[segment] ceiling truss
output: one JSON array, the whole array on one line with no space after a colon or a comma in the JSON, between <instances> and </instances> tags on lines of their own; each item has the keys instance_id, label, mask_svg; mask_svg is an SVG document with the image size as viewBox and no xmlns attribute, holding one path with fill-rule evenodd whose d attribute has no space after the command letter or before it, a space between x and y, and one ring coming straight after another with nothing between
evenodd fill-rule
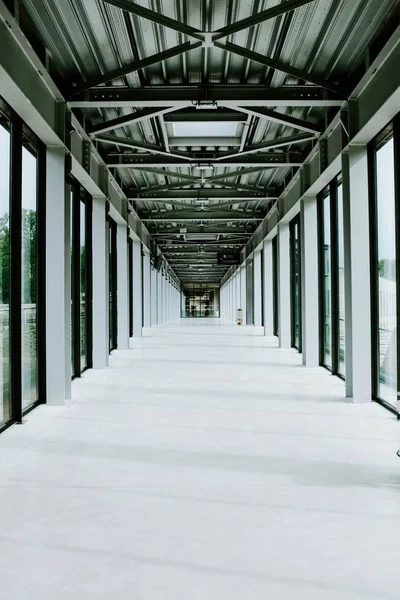
<instances>
[{"instance_id":1,"label":"ceiling truss","mask_svg":"<svg viewBox=\"0 0 400 600\"><path fill-rule=\"evenodd\" d=\"M288 107L340 107L346 91L340 85L305 70L295 68L274 56L267 56L236 44L228 38L234 34L291 12L316 0L287 0L214 31L200 31L187 24L145 7L131 0L101 0L111 10L118 8L127 13L173 30L182 35L180 44L147 57L141 57L112 71L107 71L79 82L75 81L68 92L72 108L92 109L113 108L134 109L129 113L88 126L88 134L100 144L113 147L106 160L108 167L141 175L141 181L151 178L152 184L126 188L125 193L181 279L193 281L193 269L187 259L202 261L207 253L212 267L195 273L196 281L218 281L228 268L216 265L218 252L223 248L235 251L243 246L278 195L278 189L245 183L242 178L251 174L256 177L268 170L297 168L303 164L304 153L322 132L321 124L284 113ZM298 80L298 85L276 87L257 85L149 86L138 88L109 86L115 81L172 58L185 57L188 52L202 48L205 53L213 46L227 53L280 72ZM242 126L240 137L191 137L171 136L173 123L200 123L205 121L219 123L232 122ZM261 119L291 130L275 138L252 142L248 134L252 125ZM129 128L153 119L159 130L158 144L132 138ZM155 209L142 208L147 201ZM263 202L264 210L256 209Z\"/></svg>"}]
</instances>

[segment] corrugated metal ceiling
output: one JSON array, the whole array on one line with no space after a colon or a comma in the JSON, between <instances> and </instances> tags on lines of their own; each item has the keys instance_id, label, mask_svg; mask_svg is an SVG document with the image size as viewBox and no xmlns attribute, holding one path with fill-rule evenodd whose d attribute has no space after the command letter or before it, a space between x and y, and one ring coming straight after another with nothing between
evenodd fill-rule
<instances>
[{"instance_id":1,"label":"corrugated metal ceiling","mask_svg":"<svg viewBox=\"0 0 400 600\"><path fill-rule=\"evenodd\" d=\"M146 58L192 40L183 33L130 13L102 0L21 0L23 19L32 28L48 50L52 61L68 87L74 82L79 84L97 75L113 71L136 60ZM231 35L226 39L240 47L281 62L333 83L345 84L363 59L363 54L381 23L398 4L398 0L311 0L296 9ZM294 76L216 47L200 47L113 80L109 85L133 88L164 86L224 84L263 85L275 88L305 83ZM199 31L211 32L280 4L280 0L137 0L136 4L191 26ZM241 147L289 136L299 132L293 126L244 114L235 135L241 139ZM160 116L122 127L110 132L120 137L168 148L168 138L172 136L174 126ZM227 179L226 183L250 186L261 191L280 187L292 169L288 166L262 169ZM118 169L118 175L125 188L140 190L179 183L179 179L150 170L139 170L125 167ZM315 124L323 122L329 115L327 106L288 107L276 106L275 111ZM183 200L177 197L169 203L144 199L135 201L135 209L141 214L178 210L180 201L198 208L199 204L195 198ZM131 108L107 108L91 107L82 109L87 124L95 125L133 112ZM225 210L261 211L264 215L270 204L270 200L261 198L247 203L231 203ZM177 149L191 153L196 150L216 153L231 150L229 146L211 145L199 148L193 141ZM169 172L188 176L199 175L190 163L182 167L166 167ZM310 148L310 141L278 149L273 152L303 152ZM105 154L112 150L119 152L145 152L99 143L99 150ZM154 232L174 227L175 223L158 221L148 227ZM238 169L233 167L217 166L206 175L218 176ZM192 183L193 188L211 188L211 183ZM234 225L254 228L256 224L244 221ZM213 205L223 200L210 199L208 204Z\"/></svg>"}]
</instances>

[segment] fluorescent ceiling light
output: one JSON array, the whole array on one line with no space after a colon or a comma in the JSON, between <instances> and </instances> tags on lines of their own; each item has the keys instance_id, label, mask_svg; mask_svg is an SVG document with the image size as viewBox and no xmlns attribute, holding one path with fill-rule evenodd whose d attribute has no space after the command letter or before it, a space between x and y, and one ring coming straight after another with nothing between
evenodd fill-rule
<instances>
[{"instance_id":1,"label":"fluorescent ceiling light","mask_svg":"<svg viewBox=\"0 0 400 600\"><path fill-rule=\"evenodd\" d=\"M173 133L174 137L221 137L236 137L238 125L238 122L220 122L201 121L197 122L177 122L173 124Z\"/></svg>"}]
</instances>

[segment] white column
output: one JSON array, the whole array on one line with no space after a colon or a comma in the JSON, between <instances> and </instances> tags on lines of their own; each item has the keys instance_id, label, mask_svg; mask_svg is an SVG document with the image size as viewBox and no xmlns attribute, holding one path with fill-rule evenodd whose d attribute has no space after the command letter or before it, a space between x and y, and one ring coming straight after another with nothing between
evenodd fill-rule
<instances>
[{"instance_id":1,"label":"white column","mask_svg":"<svg viewBox=\"0 0 400 600\"><path fill-rule=\"evenodd\" d=\"M281 223L278 227L278 254L279 300L279 338L280 348L291 348L291 321L290 298L290 274L289 223Z\"/></svg>"},{"instance_id":2,"label":"white column","mask_svg":"<svg viewBox=\"0 0 400 600\"><path fill-rule=\"evenodd\" d=\"M318 257L318 232L317 209L317 198L313 196L304 198L301 202L301 264L302 316L302 359L303 365L314 367L319 366L319 280Z\"/></svg>"},{"instance_id":3,"label":"white column","mask_svg":"<svg viewBox=\"0 0 400 600\"><path fill-rule=\"evenodd\" d=\"M127 349L129 346L129 304L128 283L129 279L128 274L129 265L128 256L127 228L126 224L117 223L117 289L118 333L117 337L118 349Z\"/></svg>"},{"instance_id":4,"label":"white column","mask_svg":"<svg viewBox=\"0 0 400 600\"><path fill-rule=\"evenodd\" d=\"M63 405L70 396L71 364L71 315L70 230L70 196L69 191L65 184L65 149L56 147L47 149L47 159L46 182L48 192L46 206L46 358L47 372L46 385L47 403L53 405Z\"/></svg>"},{"instance_id":5,"label":"white column","mask_svg":"<svg viewBox=\"0 0 400 600\"><path fill-rule=\"evenodd\" d=\"M156 272L154 269L150 269L150 286L151 308L151 326L157 325L157 291L156 284L157 286L156 277Z\"/></svg>"},{"instance_id":6,"label":"white column","mask_svg":"<svg viewBox=\"0 0 400 600\"><path fill-rule=\"evenodd\" d=\"M370 402L372 398L371 365L371 317L370 294L370 263L369 248L370 240L368 190L368 171L367 148L363 146L350 146L348 152L342 155L344 225L345 285L345 348L346 372L346 395L353 398L354 403Z\"/></svg>"},{"instance_id":7,"label":"white column","mask_svg":"<svg viewBox=\"0 0 400 600\"><path fill-rule=\"evenodd\" d=\"M183 288L181 291L181 315L179 316L183 317L185 314L185 294Z\"/></svg>"},{"instance_id":8,"label":"white column","mask_svg":"<svg viewBox=\"0 0 400 600\"><path fill-rule=\"evenodd\" d=\"M254 325L258 327L262 327L262 285L261 262L261 251L257 251L254 253L253 272L253 279L254 301Z\"/></svg>"},{"instance_id":9,"label":"white column","mask_svg":"<svg viewBox=\"0 0 400 600\"><path fill-rule=\"evenodd\" d=\"M243 317L243 324L247 324L246 317L246 266L245 264L240 267L239 271L240 287L240 301L241 305L240 308L242 309Z\"/></svg>"},{"instance_id":10,"label":"white column","mask_svg":"<svg viewBox=\"0 0 400 600\"><path fill-rule=\"evenodd\" d=\"M133 250L133 323L133 337L141 337L142 333L142 268L141 245L140 241L137 240L133 240L132 248Z\"/></svg>"},{"instance_id":11,"label":"white column","mask_svg":"<svg viewBox=\"0 0 400 600\"><path fill-rule=\"evenodd\" d=\"M150 255L146 250L143 259L143 289L144 327L151 327L151 274Z\"/></svg>"},{"instance_id":12,"label":"white column","mask_svg":"<svg viewBox=\"0 0 400 600\"><path fill-rule=\"evenodd\" d=\"M163 323L162 306L162 290L163 292L162 285L163 278L161 272L162 271L158 271L156 279L157 281L157 321L159 325Z\"/></svg>"},{"instance_id":13,"label":"white column","mask_svg":"<svg viewBox=\"0 0 400 600\"><path fill-rule=\"evenodd\" d=\"M93 214L92 218L93 232L93 258L92 262L93 268L93 368L98 369L103 369L107 367L109 363L109 317L108 313L109 309L108 294L109 281L108 268L108 230L106 220L105 207L106 197L93 197Z\"/></svg>"},{"instance_id":14,"label":"white column","mask_svg":"<svg viewBox=\"0 0 400 600\"><path fill-rule=\"evenodd\" d=\"M263 301L264 327L264 336L273 336L273 296L274 292L273 287L273 257L272 240L264 240L263 247L264 257L263 270L264 268L263 279L263 288L264 286Z\"/></svg>"}]
</instances>

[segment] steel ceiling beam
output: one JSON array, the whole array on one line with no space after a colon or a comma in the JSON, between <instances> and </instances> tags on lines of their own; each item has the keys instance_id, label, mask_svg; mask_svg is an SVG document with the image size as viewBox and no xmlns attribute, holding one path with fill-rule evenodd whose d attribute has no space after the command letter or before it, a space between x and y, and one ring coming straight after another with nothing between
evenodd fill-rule
<instances>
[{"instance_id":1,"label":"steel ceiling beam","mask_svg":"<svg viewBox=\"0 0 400 600\"><path fill-rule=\"evenodd\" d=\"M223 110L217 109L213 110L195 109L186 109L182 110L178 110L165 116L165 122L169 123L184 122L200 122L204 121L215 122L240 122L244 121L242 113L238 111L230 110Z\"/></svg>"},{"instance_id":2,"label":"steel ceiling beam","mask_svg":"<svg viewBox=\"0 0 400 600\"><path fill-rule=\"evenodd\" d=\"M291 66L278 60L253 51L228 41L224 43L215 42L215 46L227 52L240 56L244 58L258 63L264 66L275 69L301 80L307 81L322 88L336 93L338 97L344 99L343 90L335 84L328 83L330 82L322 77L317 76Z\"/></svg>"},{"instance_id":3,"label":"steel ceiling beam","mask_svg":"<svg viewBox=\"0 0 400 600\"><path fill-rule=\"evenodd\" d=\"M181 200L202 199L206 200L217 199L228 199L244 201L270 199L276 198L277 191L275 189L259 191L250 193L246 193L242 191L232 191L228 189L205 188L197 189L177 190L176 192L166 191L156 194L148 194L142 190L128 189L127 196L131 201L140 200L150 200L155 202L173 200Z\"/></svg>"},{"instance_id":4,"label":"steel ceiling beam","mask_svg":"<svg viewBox=\"0 0 400 600\"><path fill-rule=\"evenodd\" d=\"M125 11L163 26L172 29L190 37L205 41L205 34L190 26L181 22L166 16L158 12L149 9L137 4L130 0L103 0L103 2L114 6L120 8Z\"/></svg>"},{"instance_id":5,"label":"steel ceiling beam","mask_svg":"<svg viewBox=\"0 0 400 600\"><path fill-rule=\"evenodd\" d=\"M133 148L139 150L146 150L150 152L171 158L176 156L176 159L182 160L182 165L189 161L193 160L185 154L178 151L173 152L169 152L160 146L154 145L144 142L142 142L128 138L124 138L108 134L95 135L95 138L100 142L113 145L117 145L122 147ZM135 153L134 156L139 157L143 156L143 154Z\"/></svg>"},{"instance_id":6,"label":"steel ceiling beam","mask_svg":"<svg viewBox=\"0 0 400 600\"><path fill-rule=\"evenodd\" d=\"M201 42L186 42L145 58L136 60L115 70L91 77L81 84L75 85L69 90L68 98L73 97L79 93L85 92L90 89L122 77L174 57L184 54L192 50L203 46Z\"/></svg>"},{"instance_id":7,"label":"steel ceiling beam","mask_svg":"<svg viewBox=\"0 0 400 600\"><path fill-rule=\"evenodd\" d=\"M318 125L305 120L290 116L270 109L259 107L239 107L238 105L237 110L249 115L284 125L303 131L316 134L322 133L323 128Z\"/></svg>"},{"instance_id":8,"label":"steel ceiling beam","mask_svg":"<svg viewBox=\"0 0 400 600\"><path fill-rule=\"evenodd\" d=\"M168 234L181 235L181 229L186 229L187 234L194 234L205 233L210 234L235 236L238 235L252 235L255 231L249 227L226 226L219 224L214 224L206 223L201 225L189 225L182 227L175 226L173 227L156 228L150 226L151 236L160 236ZM205 244L200 240L196 243L200 246ZM210 240L214 243L215 243L215 240ZM179 241L179 245L183 242ZM226 212L225 214L225 221L226 219Z\"/></svg>"},{"instance_id":9,"label":"steel ceiling beam","mask_svg":"<svg viewBox=\"0 0 400 600\"><path fill-rule=\"evenodd\" d=\"M160 168L156 168L141 166L134 166L133 169L150 173L150 174L159 175L167 177L173 177L193 182L198 182L198 183L202 181L201 177L199 177L192 175L185 174L178 172Z\"/></svg>"},{"instance_id":10,"label":"steel ceiling beam","mask_svg":"<svg viewBox=\"0 0 400 600\"><path fill-rule=\"evenodd\" d=\"M177 107L167 107L165 108L147 108L128 115L124 115L86 128L88 134L92 135L96 134L98 135L121 127L130 125L163 115L169 112L177 110Z\"/></svg>"},{"instance_id":11,"label":"steel ceiling beam","mask_svg":"<svg viewBox=\"0 0 400 600\"><path fill-rule=\"evenodd\" d=\"M183 181L170 184L164 184L147 188L142 188L141 191L147 193L155 193L160 191L169 190L180 189L189 186L193 185L193 182ZM230 183L223 181L215 181L214 184L222 187L227 188L246 190L250 192L258 192L259 188L252 186L240 183ZM128 194L130 193L128 190Z\"/></svg>"},{"instance_id":12,"label":"steel ceiling beam","mask_svg":"<svg viewBox=\"0 0 400 600\"><path fill-rule=\"evenodd\" d=\"M240 152L228 151L221 155L226 157L226 158L245 155L249 154L253 154L261 151L284 147L294 144L300 143L304 143L310 141L315 140L315 134L295 134L297 135L288 136L281 138L276 138L275 140L271 140L247 146Z\"/></svg>"},{"instance_id":13,"label":"steel ceiling beam","mask_svg":"<svg viewBox=\"0 0 400 600\"><path fill-rule=\"evenodd\" d=\"M124 168L130 168L135 165L154 167L164 166L169 167L187 167L190 165L195 167L199 165L204 167L211 166L219 167L224 166L228 166L237 167L242 166L251 167L259 166L263 168L272 167L284 167L301 166L303 163L303 157L301 153L292 152L286 153L278 153L274 152L264 153L259 153L253 156L249 155L218 159L210 154L210 158L198 158L179 154L176 152L168 154L163 148L146 144L132 140L125 140L121 137L116 140L102 139L106 136L99 136L99 141L103 141L110 144L115 144L128 147L135 147L139 149L145 149L163 156L155 156L151 154L137 153L129 153L113 155L109 155L107 162L107 167Z\"/></svg>"},{"instance_id":14,"label":"steel ceiling beam","mask_svg":"<svg viewBox=\"0 0 400 600\"><path fill-rule=\"evenodd\" d=\"M340 107L344 101L337 94L315 86L287 86L276 88L260 85L228 85L219 84L206 86L150 86L145 88L113 87L104 87L91 89L68 102L72 108L139 107L169 107L178 104L193 108L193 103L210 102L220 103L227 108L231 107L235 110L237 106L243 107L248 106L254 107L299 106Z\"/></svg>"},{"instance_id":15,"label":"steel ceiling beam","mask_svg":"<svg viewBox=\"0 0 400 600\"><path fill-rule=\"evenodd\" d=\"M190 211L173 211L157 212L153 214L150 214L142 212L140 215L141 220L144 222L170 221L175 222L203 221L221 221L225 222L240 221L262 221L264 215L259 215L249 212L231 211L221 212L206 210Z\"/></svg>"},{"instance_id":16,"label":"steel ceiling beam","mask_svg":"<svg viewBox=\"0 0 400 600\"><path fill-rule=\"evenodd\" d=\"M233 146L240 146L241 142L241 137L221 137L216 136L214 137L171 137L169 140L169 144L174 147L181 146L191 147L192 146L206 147Z\"/></svg>"},{"instance_id":17,"label":"steel ceiling beam","mask_svg":"<svg viewBox=\"0 0 400 600\"><path fill-rule=\"evenodd\" d=\"M226 26L216 31L212 35L212 40L215 41L256 25L294 10L306 4L309 4L312 0L288 0L268 9L262 11L236 22Z\"/></svg>"},{"instance_id":18,"label":"steel ceiling beam","mask_svg":"<svg viewBox=\"0 0 400 600\"><path fill-rule=\"evenodd\" d=\"M250 168L246 168L229 172L208 177L207 178L207 182L211 182L216 181L227 178L240 176L250 174L257 172L259 172L264 167L248 167ZM236 153L234 154L238 154L240 153Z\"/></svg>"}]
</instances>

